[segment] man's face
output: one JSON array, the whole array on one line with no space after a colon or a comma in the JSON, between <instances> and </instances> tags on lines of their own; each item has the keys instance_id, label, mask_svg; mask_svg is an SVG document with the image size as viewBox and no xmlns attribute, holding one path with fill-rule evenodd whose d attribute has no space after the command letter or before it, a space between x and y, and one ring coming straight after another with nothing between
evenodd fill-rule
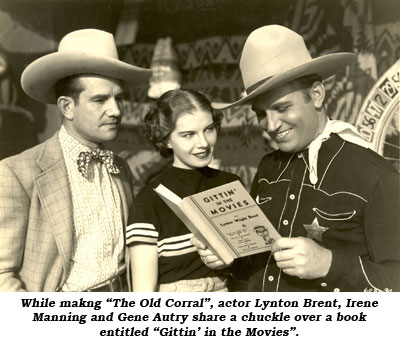
<instances>
[{"instance_id":1,"label":"man's face","mask_svg":"<svg viewBox=\"0 0 400 343\"><path fill-rule=\"evenodd\" d=\"M276 145L279 150L292 153L298 152L306 148L316 136L320 134L325 126L326 122L326 117L325 113L317 111L316 104L320 105L320 98L317 98L318 95L311 95L311 100L307 100L304 93L296 83L283 85L256 97L252 102L252 108L256 112L259 124L267 133L271 138L273 145Z\"/></svg>"},{"instance_id":2,"label":"man's face","mask_svg":"<svg viewBox=\"0 0 400 343\"><path fill-rule=\"evenodd\" d=\"M267 237L268 239L269 234L268 236L268 231L264 228L256 228L255 230L256 234L263 238Z\"/></svg>"},{"instance_id":3,"label":"man's face","mask_svg":"<svg viewBox=\"0 0 400 343\"><path fill-rule=\"evenodd\" d=\"M72 119L65 121L71 133L74 137L84 144L90 147L95 147L102 143L110 141L115 139L121 122L123 103L123 92L119 82L113 79L97 76L83 76L79 78L83 90L79 96L79 101L75 102L72 99L71 108Z\"/></svg>"}]
</instances>

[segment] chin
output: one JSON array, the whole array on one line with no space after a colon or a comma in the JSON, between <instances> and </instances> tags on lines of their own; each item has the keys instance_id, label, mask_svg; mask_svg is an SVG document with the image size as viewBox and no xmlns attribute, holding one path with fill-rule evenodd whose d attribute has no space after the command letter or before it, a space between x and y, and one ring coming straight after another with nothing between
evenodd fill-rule
<instances>
[{"instance_id":1,"label":"chin","mask_svg":"<svg viewBox=\"0 0 400 343\"><path fill-rule=\"evenodd\" d=\"M195 164L191 164L191 168L193 169L197 169L205 167L209 164L207 163L193 163Z\"/></svg>"},{"instance_id":2,"label":"chin","mask_svg":"<svg viewBox=\"0 0 400 343\"><path fill-rule=\"evenodd\" d=\"M284 145L280 144L278 144L278 149L283 152L290 153L292 152L291 149Z\"/></svg>"},{"instance_id":3,"label":"chin","mask_svg":"<svg viewBox=\"0 0 400 343\"><path fill-rule=\"evenodd\" d=\"M302 150L302 148L300 148L296 145L292 143L286 142L278 144L277 144L280 151L282 151L288 153L294 153L298 152Z\"/></svg>"},{"instance_id":4,"label":"chin","mask_svg":"<svg viewBox=\"0 0 400 343\"><path fill-rule=\"evenodd\" d=\"M197 166L194 168L203 168L207 166L211 163L211 159L206 160L208 161L200 161L194 164Z\"/></svg>"},{"instance_id":5,"label":"chin","mask_svg":"<svg viewBox=\"0 0 400 343\"><path fill-rule=\"evenodd\" d=\"M102 142L106 142L113 141L117 138L117 136L116 132L112 132L107 135L102 135L104 136L100 137L102 140Z\"/></svg>"}]
</instances>

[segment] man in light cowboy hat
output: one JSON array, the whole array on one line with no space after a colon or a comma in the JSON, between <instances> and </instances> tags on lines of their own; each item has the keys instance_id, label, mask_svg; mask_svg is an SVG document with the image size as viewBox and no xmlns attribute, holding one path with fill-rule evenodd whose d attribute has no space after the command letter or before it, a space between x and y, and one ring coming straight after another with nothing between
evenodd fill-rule
<instances>
[{"instance_id":1,"label":"man in light cowboy hat","mask_svg":"<svg viewBox=\"0 0 400 343\"><path fill-rule=\"evenodd\" d=\"M255 255L249 285L251 291L400 291L400 263L399 174L382 157L370 150L353 126L343 122L329 119L324 108L325 89L321 81L353 61L355 55L348 53L336 53L312 59L301 36L283 26L269 25L258 29L251 33L244 46L240 63L240 68L247 95L238 101L228 105L213 104L219 109L250 103L257 116L260 125L279 149L261 160L251 190L252 195L283 237L273 243L271 253ZM200 242L193 239L204 262L214 268L224 267L223 263Z\"/></svg>"},{"instance_id":2,"label":"man in light cowboy hat","mask_svg":"<svg viewBox=\"0 0 400 343\"><path fill-rule=\"evenodd\" d=\"M112 34L94 29L85 29L69 33L61 41L57 52L41 57L30 64L24 71L21 78L22 86L26 93L38 101L57 105L63 117L62 127L52 138L37 146L0 162L0 291L119 291L126 290L124 251L124 229L129 207L133 199L131 175L125 162L104 148L103 144L114 139L121 121L122 111L122 82L133 85L146 81L151 75L151 71L122 62L118 58L116 46Z\"/></svg>"}]
</instances>

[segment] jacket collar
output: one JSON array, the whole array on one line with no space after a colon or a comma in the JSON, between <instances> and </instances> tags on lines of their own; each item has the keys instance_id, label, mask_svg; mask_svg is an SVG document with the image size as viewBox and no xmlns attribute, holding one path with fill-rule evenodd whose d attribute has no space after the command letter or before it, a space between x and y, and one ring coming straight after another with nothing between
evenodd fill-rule
<instances>
[{"instance_id":1,"label":"jacket collar","mask_svg":"<svg viewBox=\"0 0 400 343\"><path fill-rule=\"evenodd\" d=\"M38 165L40 166L43 171L48 169L61 162L64 162L63 154L61 148L58 138L59 130L55 134L42 145L42 149L37 160Z\"/></svg>"}]
</instances>

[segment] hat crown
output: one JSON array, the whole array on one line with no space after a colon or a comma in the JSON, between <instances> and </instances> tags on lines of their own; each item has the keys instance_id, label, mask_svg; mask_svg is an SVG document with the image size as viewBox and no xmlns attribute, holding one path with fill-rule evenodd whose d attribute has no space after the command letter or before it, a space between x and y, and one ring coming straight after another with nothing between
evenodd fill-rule
<instances>
[{"instance_id":1,"label":"hat crown","mask_svg":"<svg viewBox=\"0 0 400 343\"><path fill-rule=\"evenodd\" d=\"M118 59L118 54L113 35L107 32L95 29L82 29L70 33L63 37L58 46L58 52L72 53L74 52L87 54L116 59Z\"/></svg>"},{"instance_id":2,"label":"hat crown","mask_svg":"<svg viewBox=\"0 0 400 343\"><path fill-rule=\"evenodd\" d=\"M285 27L278 25L268 25L260 28L252 32L247 39L244 45L240 62L240 69L244 85L248 94L257 83L287 71L297 66L312 60L304 41L300 35L293 31Z\"/></svg>"},{"instance_id":3,"label":"hat crown","mask_svg":"<svg viewBox=\"0 0 400 343\"><path fill-rule=\"evenodd\" d=\"M56 103L55 85L61 79L69 76L83 74L93 74L127 82L131 86L137 85L149 79L151 75L151 70L138 67L129 63L119 60L117 49L113 35L107 32L95 29L83 29L69 33L60 41L57 52L50 53L35 60L26 67L21 76L21 83L22 87L27 94L38 101L48 103Z\"/></svg>"}]
</instances>

